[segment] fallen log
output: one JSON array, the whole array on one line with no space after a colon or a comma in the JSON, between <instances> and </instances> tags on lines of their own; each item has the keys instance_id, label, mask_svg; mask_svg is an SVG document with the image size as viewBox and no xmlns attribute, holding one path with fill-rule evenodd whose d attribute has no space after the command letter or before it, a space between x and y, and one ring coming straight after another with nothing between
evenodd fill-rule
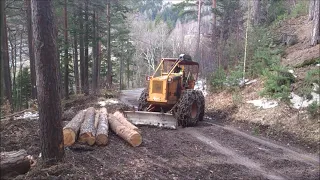
<instances>
[{"instance_id":1,"label":"fallen log","mask_svg":"<svg viewBox=\"0 0 320 180\"><path fill-rule=\"evenodd\" d=\"M134 147L139 146L142 142L142 138L139 132L136 131L131 129L118 121L116 117L111 114L109 114L109 118L108 119L110 127L112 130L114 132L119 136L122 138Z\"/></svg>"},{"instance_id":2,"label":"fallen log","mask_svg":"<svg viewBox=\"0 0 320 180\"><path fill-rule=\"evenodd\" d=\"M140 131L138 127L137 127L127 120L127 118L125 118L125 117L121 112L117 111L113 114L115 116L120 123L126 126L131 129L136 131L140 133Z\"/></svg>"},{"instance_id":3,"label":"fallen log","mask_svg":"<svg viewBox=\"0 0 320 180\"><path fill-rule=\"evenodd\" d=\"M99 118L100 115L99 110L95 110L95 124L94 125L96 129L98 128Z\"/></svg>"},{"instance_id":4,"label":"fallen log","mask_svg":"<svg viewBox=\"0 0 320 180\"><path fill-rule=\"evenodd\" d=\"M91 108L88 108L85 114L84 121L82 124L80 129L79 142L84 143L86 143L90 145L93 145L95 142L96 129L94 125L95 125L95 110L93 107L89 107Z\"/></svg>"},{"instance_id":5,"label":"fallen log","mask_svg":"<svg viewBox=\"0 0 320 180\"><path fill-rule=\"evenodd\" d=\"M107 116L108 116L106 108L101 108L99 113L98 124L96 138L96 144L100 146L105 145L103 146L107 145L108 139L108 133L109 127L108 120Z\"/></svg>"},{"instance_id":6,"label":"fallen log","mask_svg":"<svg viewBox=\"0 0 320 180\"><path fill-rule=\"evenodd\" d=\"M9 176L13 176L26 173L27 172L28 172L34 162L31 156L28 156L26 150L22 150L24 149L18 151L2 152L1 152L0 171L1 178L2 177Z\"/></svg>"},{"instance_id":7,"label":"fallen log","mask_svg":"<svg viewBox=\"0 0 320 180\"><path fill-rule=\"evenodd\" d=\"M81 125L83 123L85 112L84 110L80 110L77 115L73 117L74 118L70 121L68 123L63 129L64 145L66 146L70 146L74 144L78 136Z\"/></svg>"}]
</instances>

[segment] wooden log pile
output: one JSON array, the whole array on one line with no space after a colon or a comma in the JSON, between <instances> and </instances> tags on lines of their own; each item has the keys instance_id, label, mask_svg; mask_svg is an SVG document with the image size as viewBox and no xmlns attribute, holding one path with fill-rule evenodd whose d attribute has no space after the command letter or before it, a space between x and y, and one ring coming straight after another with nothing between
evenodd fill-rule
<instances>
[{"instance_id":1,"label":"wooden log pile","mask_svg":"<svg viewBox=\"0 0 320 180\"><path fill-rule=\"evenodd\" d=\"M134 147L139 146L142 142L142 138L140 130L126 119L123 114L117 111L113 114L108 114L107 109L103 108L97 110L92 107L89 108L84 110L79 111L69 123L63 128L64 142L64 146L70 146L74 145L77 141L82 144L86 144L91 146L95 144L99 146L105 146L108 144L109 132L109 128L117 135Z\"/></svg>"}]
</instances>

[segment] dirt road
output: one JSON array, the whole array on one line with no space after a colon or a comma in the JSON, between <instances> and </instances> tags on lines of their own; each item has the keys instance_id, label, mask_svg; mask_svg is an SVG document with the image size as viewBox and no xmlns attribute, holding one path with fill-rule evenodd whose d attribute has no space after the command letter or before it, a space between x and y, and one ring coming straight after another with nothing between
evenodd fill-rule
<instances>
[{"instance_id":1,"label":"dirt road","mask_svg":"<svg viewBox=\"0 0 320 180\"><path fill-rule=\"evenodd\" d=\"M74 148L65 148L65 161L57 165L46 168L39 166L34 167L31 171L24 175L20 175L15 179L131 179L172 179L176 180L201 179L283 179L292 180L319 179L319 160L317 156L309 154L299 149L290 149L281 143L244 133L230 126L219 125L215 122L219 120L214 117L208 118L196 127L182 128L171 130L148 127L141 127L143 142L139 147L133 148L120 138L111 132L109 136L109 142L106 147ZM37 120L24 120L1 121L0 132L1 142L0 151L7 151L24 149L38 161L40 152L39 143L39 125ZM136 106L141 89L122 92L121 99L132 106ZM93 98L91 102L81 102L80 106L86 105L91 106L95 103Z\"/></svg>"},{"instance_id":2,"label":"dirt road","mask_svg":"<svg viewBox=\"0 0 320 180\"><path fill-rule=\"evenodd\" d=\"M215 117L211 117L200 123L198 127L186 128L180 128L174 131L148 128L144 129L144 146L145 150L141 152L145 158L143 158L143 164L156 168L157 170L153 171L147 167L145 174L150 171L159 178L196 179L295 179L319 179L319 156L308 154L302 150L296 149L290 149L284 145L259 137L254 136L240 131L232 127L219 125L215 123ZM122 100L136 106L138 98L142 89L122 91ZM163 171L169 171L169 174L162 174Z\"/></svg>"}]
</instances>

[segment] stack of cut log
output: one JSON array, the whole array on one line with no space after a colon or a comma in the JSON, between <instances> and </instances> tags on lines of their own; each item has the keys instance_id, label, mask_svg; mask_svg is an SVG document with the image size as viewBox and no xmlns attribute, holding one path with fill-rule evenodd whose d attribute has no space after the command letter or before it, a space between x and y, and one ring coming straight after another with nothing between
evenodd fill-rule
<instances>
[{"instance_id":1,"label":"stack of cut log","mask_svg":"<svg viewBox=\"0 0 320 180\"><path fill-rule=\"evenodd\" d=\"M72 146L77 140L81 143L85 143L91 146L95 144L101 146L105 146L108 142L108 138L109 128L118 135L134 147L139 146L142 142L142 137L138 128L132 124L124 117L122 113L118 112L118 111L113 114L108 114L107 109L102 107L100 110L96 110L92 107L85 110L81 110L63 129L64 141L64 146Z\"/></svg>"}]
</instances>

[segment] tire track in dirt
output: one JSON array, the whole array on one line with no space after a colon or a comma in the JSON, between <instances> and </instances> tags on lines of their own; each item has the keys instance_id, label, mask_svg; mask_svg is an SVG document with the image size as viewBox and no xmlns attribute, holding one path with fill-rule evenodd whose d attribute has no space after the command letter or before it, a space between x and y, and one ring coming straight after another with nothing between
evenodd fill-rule
<instances>
[{"instance_id":1,"label":"tire track in dirt","mask_svg":"<svg viewBox=\"0 0 320 180\"><path fill-rule=\"evenodd\" d=\"M275 173L266 171L261 168L261 164L258 163L253 161L246 157L244 157L240 155L234 151L221 145L219 142L211 138L209 138L200 133L196 130L192 129L187 129L188 133L202 142L210 146L220 153L224 155L228 156L231 161L231 162L242 165L252 170L254 170L260 173L264 176L269 179L280 180L289 179L291 179L287 177L283 177L283 175L279 175Z\"/></svg>"},{"instance_id":2,"label":"tire track in dirt","mask_svg":"<svg viewBox=\"0 0 320 180\"><path fill-rule=\"evenodd\" d=\"M295 160L308 163L312 165L319 165L319 157L315 157L315 156L302 153L299 153L292 150L283 146L278 145L274 143L249 135L236 129L226 126L228 127L223 127L223 128L232 132L245 138L255 142L260 143L269 147L274 148L282 149L289 157Z\"/></svg>"},{"instance_id":3,"label":"tire track in dirt","mask_svg":"<svg viewBox=\"0 0 320 180\"><path fill-rule=\"evenodd\" d=\"M144 134L144 144L145 148L135 150L131 149L130 154L144 160L143 163L149 163L149 165L145 165L135 170L146 172L153 177L171 179L175 179L174 175L184 179L224 179L228 178L263 179L318 179L317 173L319 170L319 161L316 156L303 153L303 151L288 148L269 141L268 139L262 139L245 133L231 127L218 125L212 122L205 121L199 123L198 127L178 129L174 131L158 130L150 128L143 129L146 134ZM139 90L130 90L123 92L123 99L127 102L136 103L139 96ZM193 149L195 144L200 148L199 150ZM199 171L203 174L198 176ZM160 172L153 172L154 169Z\"/></svg>"},{"instance_id":4,"label":"tire track in dirt","mask_svg":"<svg viewBox=\"0 0 320 180\"><path fill-rule=\"evenodd\" d=\"M258 143L267 147L275 149L280 149L283 153L285 155L289 158L295 160L305 163L315 166L319 166L320 162L319 160L319 156L317 157L314 155L308 154L302 153L304 152L299 152L299 149L295 149L295 151L288 148L274 143L264 139L261 137L258 138L258 137L253 136L240 131L232 127L228 126L223 126L212 123L213 122L204 121L204 122L209 124L218 128L221 128L249 140L253 142Z\"/></svg>"}]
</instances>

